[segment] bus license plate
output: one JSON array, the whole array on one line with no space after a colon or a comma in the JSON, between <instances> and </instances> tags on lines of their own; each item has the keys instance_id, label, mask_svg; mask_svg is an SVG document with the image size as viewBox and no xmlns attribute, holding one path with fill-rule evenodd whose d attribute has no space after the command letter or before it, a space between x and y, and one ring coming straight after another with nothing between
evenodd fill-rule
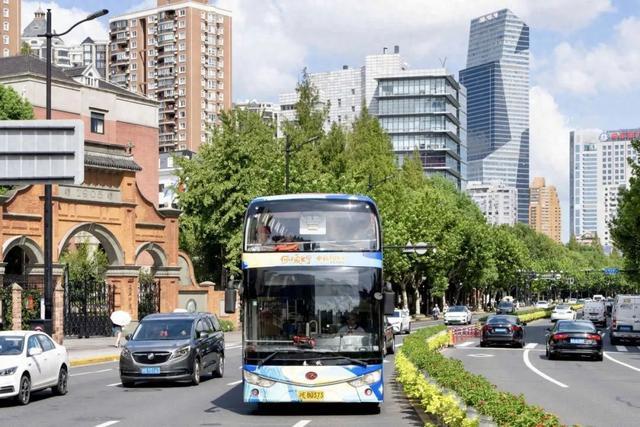
<instances>
[{"instance_id":1,"label":"bus license plate","mask_svg":"<svg viewBox=\"0 0 640 427\"><path fill-rule=\"evenodd\" d=\"M322 391L299 391L298 393L298 397L300 401L320 401L324 400L324 392Z\"/></svg>"},{"instance_id":2,"label":"bus license plate","mask_svg":"<svg viewBox=\"0 0 640 427\"><path fill-rule=\"evenodd\" d=\"M141 368L141 374L149 375L160 374L160 367L145 367Z\"/></svg>"},{"instance_id":3,"label":"bus license plate","mask_svg":"<svg viewBox=\"0 0 640 427\"><path fill-rule=\"evenodd\" d=\"M618 327L619 332L620 331L631 331L632 329L632 327L627 325L622 325Z\"/></svg>"}]
</instances>

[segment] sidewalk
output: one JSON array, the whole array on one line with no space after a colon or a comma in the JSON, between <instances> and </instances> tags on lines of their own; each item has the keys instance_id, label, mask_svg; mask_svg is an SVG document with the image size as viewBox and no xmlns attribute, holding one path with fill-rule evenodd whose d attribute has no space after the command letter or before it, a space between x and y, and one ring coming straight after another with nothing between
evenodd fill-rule
<instances>
[{"instance_id":1,"label":"sidewalk","mask_svg":"<svg viewBox=\"0 0 640 427\"><path fill-rule=\"evenodd\" d=\"M114 346L115 342L115 337L107 337L77 338L70 337L64 339L63 345L66 347L68 353L71 366L79 366L116 361L118 361L122 347L126 342L123 336L121 343L121 348L119 349ZM241 341L241 333L237 331L225 333L225 343L226 347L240 345Z\"/></svg>"}]
</instances>

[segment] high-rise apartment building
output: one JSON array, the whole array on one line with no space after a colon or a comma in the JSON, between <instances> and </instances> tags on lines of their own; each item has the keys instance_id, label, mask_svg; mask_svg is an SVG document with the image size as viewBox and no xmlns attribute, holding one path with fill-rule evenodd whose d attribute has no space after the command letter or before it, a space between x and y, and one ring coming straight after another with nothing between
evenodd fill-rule
<instances>
[{"instance_id":1,"label":"high-rise apartment building","mask_svg":"<svg viewBox=\"0 0 640 427\"><path fill-rule=\"evenodd\" d=\"M545 178L541 177L535 177L532 182L530 189L529 225L535 230L546 235L557 242L561 242L561 210L558 195L555 186L546 186Z\"/></svg>"},{"instance_id":2,"label":"high-rise apartment building","mask_svg":"<svg viewBox=\"0 0 640 427\"><path fill-rule=\"evenodd\" d=\"M159 120L160 132L160 151L196 151L201 144L206 141L211 126L217 124L219 112L231 108L231 12L207 4L207 0L158 0L155 8L126 14L110 19L110 51L109 80L135 93L141 93L160 102Z\"/></svg>"},{"instance_id":3,"label":"high-rise apartment building","mask_svg":"<svg viewBox=\"0 0 640 427\"><path fill-rule=\"evenodd\" d=\"M1 5L2 13L0 16L0 56L5 57L14 56L20 54L20 46L21 42L20 38L21 30L21 0L2 0Z\"/></svg>"},{"instance_id":4,"label":"high-rise apartment building","mask_svg":"<svg viewBox=\"0 0 640 427\"><path fill-rule=\"evenodd\" d=\"M365 106L370 114L378 117L381 124L390 136L399 163L417 151L420 157L425 173L441 175L454 182L458 188L464 188L466 181L466 94L464 88L444 69L421 69L409 70L399 53L399 47L395 45L393 54L385 52L380 55L370 55L365 58L365 65L357 69L346 66L337 71L310 74L309 79L318 90L321 107L329 107L329 112L325 128L329 129L333 123L347 127L351 126ZM299 99L295 92L280 95L283 120L295 120L294 104Z\"/></svg>"},{"instance_id":5,"label":"high-rise apartment building","mask_svg":"<svg viewBox=\"0 0 640 427\"><path fill-rule=\"evenodd\" d=\"M570 134L570 233L578 238L596 235L607 252L611 249L612 243L609 231L609 223L617 214L619 188L627 187L632 171L626 159L630 158L637 159L638 155L631 146L631 140L640 138L640 129L611 130L589 129L574 130Z\"/></svg>"},{"instance_id":6,"label":"high-rise apartment building","mask_svg":"<svg viewBox=\"0 0 640 427\"><path fill-rule=\"evenodd\" d=\"M460 81L467 89L468 170L469 180L488 182L498 180L518 189L518 221L527 223L529 199L529 27L508 8L471 20L467 65L460 73Z\"/></svg>"},{"instance_id":7,"label":"high-rise apartment building","mask_svg":"<svg viewBox=\"0 0 640 427\"><path fill-rule=\"evenodd\" d=\"M500 182L483 183L478 181L470 181L467 185L466 192L477 205L483 213L488 223L496 225L513 225L517 222L518 214L518 203L517 190L513 187L507 186Z\"/></svg>"}]
</instances>

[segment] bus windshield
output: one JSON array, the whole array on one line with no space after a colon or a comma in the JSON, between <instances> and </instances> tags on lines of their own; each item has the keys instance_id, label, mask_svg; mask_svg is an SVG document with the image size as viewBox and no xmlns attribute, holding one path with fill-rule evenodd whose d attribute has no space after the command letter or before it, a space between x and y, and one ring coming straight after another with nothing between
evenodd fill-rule
<instances>
[{"instance_id":1,"label":"bus windshield","mask_svg":"<svg viewBox=\"0 0 640 427\"><path fill-rule=\"evenodd\" d=\"M247 285L245 289L245 344L246 356L260 358L273 352L289 351L328 352L357 357L370 357L379 356L380 304L374 299L375 285L379 281L380 269L361 267L331 266L313 268L289 267L257 268L246 271Z\"/></svg>"},{"instance_id":2,"label":"bus windshield","mask_svg":"<svg viewBox=\"0 0 640 427\"><path fill-rule=\"evenodd\" d=\"M296 251L377 251L380 247L379 229L375 209L371 204L363 201L346 200L281 200L257 202L251 205L247 214L245 234L245 252Z\"/></svg>"}]
</instances>

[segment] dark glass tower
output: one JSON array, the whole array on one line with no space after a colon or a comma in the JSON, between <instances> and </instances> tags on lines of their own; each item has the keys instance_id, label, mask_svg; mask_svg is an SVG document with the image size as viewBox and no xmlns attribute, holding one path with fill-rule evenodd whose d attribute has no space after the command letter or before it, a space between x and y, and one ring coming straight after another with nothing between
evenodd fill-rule
<instances>
[{"instance_id":1,"label":"dark glass tower","mask_svg":"<svg viewBox=\"0 0 640 427\"><path fill-rule=\"evenodd\" d=\"M486 183L501 181L508 186L516 187L518 192L518 221L528 223L529 200L529 27L507 8L472 20L470 30L467 68L460 72L460 82L467 88L468 180Z\"/></svg>"}]
</instances>

